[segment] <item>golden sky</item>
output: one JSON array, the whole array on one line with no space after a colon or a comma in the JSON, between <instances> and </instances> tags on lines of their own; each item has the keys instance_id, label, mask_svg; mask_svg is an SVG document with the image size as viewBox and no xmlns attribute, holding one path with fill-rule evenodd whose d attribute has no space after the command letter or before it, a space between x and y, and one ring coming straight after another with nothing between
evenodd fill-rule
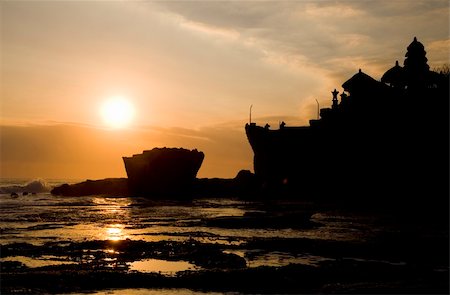
<instances>
[{"instance_id":1,"label":"golden sky","mask_svg":"<svg viewBox=\"0 0 450 295\"><path fill-rule=\"evenodd\" d=\"M406 48L415 36L425 45L431 69L449 62L449 1L418 0L368 1L0 1L0 22L1 173L1 177L96 178L126 176L121 157L160 146L196 148L205 152L205 160L199 172L199 177L234 177L240 169L252 169L252 152L245 136L244 126L248 119L249 106L253 104L253 120L262 125L268 122L275 128L282 119L289 125L307 124L308 120L316 116L316 98L322 107L330 106L332 89L342 90L340 85L360 69L377 79L398 60L402 65ZM105 102L119 95L134 105L134 115L129 127L112 130L103 122L100 109Z\"/></svg>"}]
</instances>

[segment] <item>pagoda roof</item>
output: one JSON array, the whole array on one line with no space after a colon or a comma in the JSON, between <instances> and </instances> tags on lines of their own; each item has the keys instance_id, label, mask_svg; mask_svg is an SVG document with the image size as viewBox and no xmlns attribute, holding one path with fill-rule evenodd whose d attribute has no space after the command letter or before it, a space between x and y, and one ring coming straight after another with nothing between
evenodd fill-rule
<instances>
[{"instance_id":1,"label":"pagoda roof","mask_svg":"<svg viewBox=\"0 0 450 295\"><path fill-rule=\"evenodd\" d=\"M416 37L414 37L414 39L407 48L407 54L406 52L405 57L407 57L409 56L409 52L413 51L418 52L425 52L424 49L424 45L420 42L418 41Z\"/></svg>"},{"instance_id":2,"label":"pagoda roof","mask_svg":"<svg viewBox=\"0 0 450 295\"><path fill-rule=\"evenodd\" d=\"M404 67L399 66L399 64L397 60L395 66L390 69L384 73L381 79L382 82L387 83L394 83L403 82L405 73Z\"/></svg>"},{"instance_id":3,"label":"pagoda roof","mask_svg":"<svg viewBox=\"0 0 450 295\"><path fill-rule=\"evenodd\" d=\"M370 76L366 74L359 69L359 72L354 75L348 80L342 84L343 89L346 91L352 92L352 90L357 89L365 88L369 89L371 88L367 88L375 85L379 83L379 82L374 79Z\"/></svg>"}]
</instances>

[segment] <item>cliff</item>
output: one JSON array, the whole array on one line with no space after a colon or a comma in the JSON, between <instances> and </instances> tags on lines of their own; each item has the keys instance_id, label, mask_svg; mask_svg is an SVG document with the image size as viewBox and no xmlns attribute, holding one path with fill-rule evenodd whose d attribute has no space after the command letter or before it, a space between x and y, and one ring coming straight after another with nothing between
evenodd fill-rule
<instances>
[{"instance_id":1,"label":"cliff","mask_svg":"<svg viewBox=\"0 0 450 295\"><path fill-rule=\"evenodd\" d=\"M154 148L154 149L128 157L123 157L123 159L128 177L128 183L131 192L136 195L142 195L155 196L162 195L164 196L177 195L183 196L191 192L197 173L200 168L204 158L204 153L196 150L189 150L181 148Z\"/></svg>"}]
</instances>

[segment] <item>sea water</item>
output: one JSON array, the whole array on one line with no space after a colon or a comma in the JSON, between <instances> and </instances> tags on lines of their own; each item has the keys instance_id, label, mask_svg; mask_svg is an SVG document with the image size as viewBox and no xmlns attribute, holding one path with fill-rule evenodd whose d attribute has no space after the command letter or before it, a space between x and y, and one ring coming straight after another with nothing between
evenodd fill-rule
<instances>
[{"instance_id":1,"label":"sea water","mask_svg":"<svg viewBox=\"0 0 450 295\"><path fill-rule=\"evenodd\" d=\"M83 180L47 179L0 179L0 245L2 249L26 247L30 244L40 247L43 252L0 256L0 263L11 264L18 262L30 268L51 267L69 268L75 264L79 266L87 261L93 265L100 262L102 266L121 272L159 273L165 276L176 276L183 271L195 272L203 269L188 257L168 260L163 257L153 256L131 258L125 261L119 261L117 249L82 249L82 255L75 257L44 250L55 242L61 245L81 245L85 242L96 241L95 245L104 245L100 241L120 244L127 240L150 242L194 242L198 245L219 245L222 253L243 258L247 268L269 267L274 268L296 264L319 269L326 263L364 262L402 267L409 264L429 260L422 257L430 257L436 261L431 264L432 272L448 272L448 264L436 260L439 254L430 253L431 245L437 245L443 241L448 241L448 228L424 227L421 222L413 224L401 220L396 216L336 209L336 207L319 206L299 200L249 200L237 198L195 198L188 200L166 200L138 197L95 195L75 197L57 196L50 194L52 187L67 183L75 183ZM182 289L122 289L118 290L101 290L95 294L211 294ZM392 244L394 254L398 252L396 242L422 249L417 258L409 251L397 258L389 249ZM314 247L304 247L303 241L311 241ZM384 245L384 250L378 251L377 245ZM287 222L279 217L290 217ZM404 243L405 239L418 242ZM347 250L358 249L356 254Z\"/></svg>"},{"instance_id":2,"label":"sea water","mask_svg":"<svg viewBox=\"0 0 450 295\"><path fill-rule=\"evenodd\" d=\"M52 187L66 183L74 183L80 180L49 179L51 180L2 179L0 186L0 244L25 243L41 246L47 242L76 242L104 240L116 241L129 239L149 242L168 241L186 241L190 239L203 243L230 245L239 245L251 239L301 239L343 241L362 241L373 238L377 233L387 229L380 226L373 217L322 211L312 212L310 220L315 226L296 227L284 226L245 226L223 226L208 222L230 218L234 220L253 214L264 214L273 204L255 200L251 201L234 198L203 198L186 201L166 200L155 200L150 198L94 195L76 197L56 196L49 193ZM292 263L314 265L331 258L312 255L308 253L293 254L288 251L259 252L259 249L242 249L231 249L227 251L245 258L248 267L269 266L282 266ZM197 267L181 260L178 266L172 262L160 263L161 271L168 269L174 272ZM151 261L137 261L131 268L144 272L158 271ZM16 258L30 267L34 265L51 264L53 260L47 257L46 262ZM307 207L307 204L292 201L283 208L297 208Z\"/></svg>"},{"instance_id":3,"label":"sea water","mask_svg":"<svg viewBox=\"0 0 450 295\"><path fill-rule=\"evenodd\" d=\"M248 213L264 211L266 204L258 201L249 201L232 198L205 198L188 201L165 200L137 197L110 196L96 195L71 197L51 195L50 191L52 187L66 183L74 183L78 180L47 180L1 179L0 188L0 226L2 234L0 238L0 243L25 242L35 244L42 244L49 240L58 240L81 241L93 239L119 240L124 239L141 239L146 241L173 240L181 240L194 237L201 240L228 243L239 243L241 237L282 237L345 240L358 240L366 238L368 233L364 229L368 221L354 216L346 216L326 215L319 213L313 215L311 220L321 223L321 227L304 229L280 228L225 228L202 226L199 221L225 217L241 217ZM14 191L18 196L11 196ZM29 188L35 188L36 192Z\"/></svg>"}]
</instances>

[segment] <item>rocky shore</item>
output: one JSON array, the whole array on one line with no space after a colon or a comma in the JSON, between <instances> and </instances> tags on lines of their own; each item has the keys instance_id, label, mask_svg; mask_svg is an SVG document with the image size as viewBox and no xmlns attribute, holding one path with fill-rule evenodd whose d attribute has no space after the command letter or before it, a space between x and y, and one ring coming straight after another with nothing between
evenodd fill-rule
<instances>
[{"instance_id":1,"label":"rocky shore","mask_svg":"<svg viewBox=\"0 0 450 295\"><path fill-rule=\"evenodd\" d=\"M194 290L222 292L265 293L412 293L442 294L448 292L448 268L439 256L446 252L441 241L429 240L430 244L420 244L422 252L416 252L417 246L403 248L404 243L396 244L399 240L392 238L381 244L364 242L354 243L323 241L312 241L305 239L249 239L245 244L233 246L205 244L192 240L181 242L164 241L160 242L149 242L125 240L119 241L93 241L78 243L69 242L61 243L47 243L41 246L34 246L30 244L13 244L2 246L2 257L25 256L31 257L48 256L57 257L68 264L30 268L16 261L3 262L1 266L2 280L2 293L11 294L85 292L99 290L106 288L186 288ZM247 267L245 258L226 251L250 248L268 251L276 249L280 251L302 252L306 251L318 255L325 255L330 258L314 265L294 264L278 267L263 266L259 267ZM147 273L130 270L130 262L148 258L154 258L172 261L182 260L190 262L200 267L196 270L186 270L170 276L155 272Z\"/></svg>"},{"instance_id":2,"label":"rocky shore","mask_svg":"<svg viewBox=\"0 0 450 295\"><path fill-rule=\"evenodd\" d=\"M257 191L258 187L254 174L247 170L242 170L233 178L226 179L222 178L194 178L191 185L183 191L175 195L170 191L167 195L161 191L158 193L147 192L144 196L157 198L158 197L174 197L179 198L200 197L205 196L209 197L234 196L253 196ZM129 179L125 178L108 178L97 180L88 180L74 184L64 184L52 189L51 193L55 195L70 196L101 195L132 196L136 196L135 190L130 189ZM142 195L143 192L138 192L137 195Z\"/></svg>"},{"instance_id":3,"label":"rocky shore","mask_svg":"<svg viewBox=\"0 0 450 295\"><path fill-rule=\"evenodd\" d=\"M29 239L24 242L2 242L1 247L0 275L2 294L55 294L145 288L156 290L160 288L185 289L206 292L266 293L326 293L405 293L448 294L449 259L448 223L443 217L434 219L416 215L407 215L401 212L381 213L372 208L354 210L345 206L288 200L261 200L253 201L222 198L218 199L181 201L140 198L112 198L95 196L83 207L79 200L91 198L62 198L65 203L71 199L77 207L49 204L53 211L46 210L21 217L45 219L38 225L34 222L24 223L26 230L18 233L26 235L32 232L46 239ZM66 237L57 234L95 223L102 235L86 238L76 231ZM64 212L91 211L98 219L93 220L82 214L74 220L55 213L54 208L61 208ZM19 229L2 228L3 232L14 239ZM164 270L164 264L177 266L169 271ZM123 231L124 235L117 235L114 229ZM120 222L122 226L108 227Z\"/></svg>"},{"instance_id":4,"label":"rocky shore","mask_svg":"<svg viewBox=\"0 0 450 295\"><path fill-rule=\"evenodd\" d=\"M86 180L86 181L74 184L65 184L56 187L51 190L51 193L55 195L70 196L79 196L99 194L100 195L114 195L129 196L130 192L128 188L128 178L106 178L108 179L94 180Z\"/></svg>"}]
</instances>

